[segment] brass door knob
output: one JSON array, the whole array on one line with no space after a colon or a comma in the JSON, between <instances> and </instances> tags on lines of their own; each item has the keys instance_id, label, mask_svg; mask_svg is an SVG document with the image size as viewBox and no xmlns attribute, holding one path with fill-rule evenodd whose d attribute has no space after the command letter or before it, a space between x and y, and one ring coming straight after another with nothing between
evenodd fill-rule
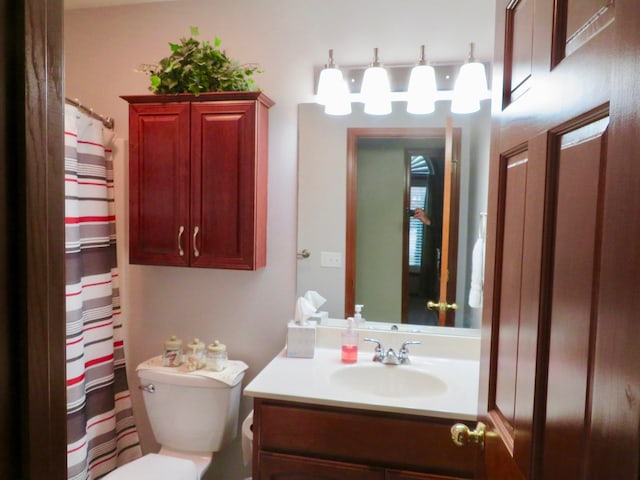
<instances>
[{"instance_id":1,"label":"brass door knob","mask_svg":"<svg viewBox=\"0 0 640 480\"><path fill-rule=\"evenodd\" d=\"M449 304L445 302L438 302L428 301L427 304L427 309L434 310L438 310L442 313L444 313L448 311L449 310L457 310L458 308L457 303Z\"/></svg>"},{"instance_id":2,"label":"brass door knob","mask_svg":"<svg viewBox=\"0 0 640 480\"><path fill-rule=\"evenodd\" d=\"M482 449L484 446L484 441L486 426L483 422L479 422L474 430L471 430L467 425L459 423L454 424L451 428L451 438L454 444L458 446L464 446L471 443L479 444Z\"/></svg>"}]
</instances>

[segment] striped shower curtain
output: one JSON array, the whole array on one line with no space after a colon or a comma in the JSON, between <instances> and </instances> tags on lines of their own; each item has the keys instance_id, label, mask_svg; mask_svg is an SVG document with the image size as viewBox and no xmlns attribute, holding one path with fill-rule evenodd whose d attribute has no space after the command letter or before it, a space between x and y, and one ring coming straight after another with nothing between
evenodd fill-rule
<instances>
[{"instance_id":1,"label":"striped shower curtain","mask_svg":"<svg viewBox=\"0 0 640 480\"><path fill-rule=\"evenodd\" d=\"M141 453L138 436L133 417L125 367L116 255L115 219L112 152L109 148L114 133L103 128L102 123L79 112L77 108L66 105L65 116L66 318L67 420L67 458L68 480L98 479L119 466L139 457Z\"/></svg>"}]
</instances>

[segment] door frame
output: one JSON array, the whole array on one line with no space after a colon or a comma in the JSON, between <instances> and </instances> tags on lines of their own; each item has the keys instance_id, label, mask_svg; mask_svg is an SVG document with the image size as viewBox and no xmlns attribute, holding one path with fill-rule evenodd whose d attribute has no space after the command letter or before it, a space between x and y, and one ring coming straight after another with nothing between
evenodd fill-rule
<instances>
[{"instance_id":1,"label":"door frame","mask_svg":"<svg viewBox=\"0 0 640 480\"><path fill-rule=\"evenodd\" d=\"M0 189L0 218L5 234L1 243L2 313L0 317L2 360L0 417L9 421L2 423L1 434L5 450L0 458L0 478L66 478L65 299L64 254L64 191L63 66L63 0L26 0L22 2L0 0L0 51L0 95L2 99L0 167L4 173Z\"/></svg>"}]
</instances>

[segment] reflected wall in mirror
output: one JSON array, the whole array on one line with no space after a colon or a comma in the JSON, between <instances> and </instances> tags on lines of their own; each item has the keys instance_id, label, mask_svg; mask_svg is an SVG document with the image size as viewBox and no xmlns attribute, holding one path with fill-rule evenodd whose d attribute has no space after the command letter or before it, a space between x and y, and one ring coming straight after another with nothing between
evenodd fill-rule
<instances>
[{"instance_id":1,"label":"reflected wall in mirror","mask_svg":"<svg viewBox=\"0 0 640 480\"><path fill-rule=\"evenodd\" d=\"M318 104L299 104L298 223L298 251L309 250L311 257L298 259L297 280L297 294L301 295L308 290L316 290L328 300L321 310L327 310L331 318L342 318L353 306L347 304L346 293L348 133L348 129L439 129L444 132L449 111L449 102L436 102L436 112L428 115L413 115L405 113L403 104L396 103L392 114L378 117L363 114L361 105L355 103L352 115L342 117L328 116ZM490 104L484 101L480 112L469 115L453 115L452 126L460 137L458 172L459 178L459 201L457 260L455 287L457 308L453 322L454 326L479 328L481 309L467 306L471 278L472 250L481 229L481 213L486 211L490 134ZM382 318L369 318L366 303L362 314L366 319L400 324L403 320L401 290L396 284L383 285L384 277L379 275L382 302L398 306L394 310L385 312ZM404 223L406 212L401 210L397 222ZM397 268L402 268L402 253L399 253ZM374 240L363 233L361 241ZM373 252L367 255L382 255L382 252Z\"/></svg>"}]
</instances>

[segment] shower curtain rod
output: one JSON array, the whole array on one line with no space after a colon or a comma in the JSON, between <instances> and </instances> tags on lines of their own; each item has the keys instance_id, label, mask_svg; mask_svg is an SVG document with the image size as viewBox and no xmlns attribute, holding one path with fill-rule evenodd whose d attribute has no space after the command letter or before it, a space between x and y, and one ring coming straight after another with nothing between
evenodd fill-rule
<instances>
[{"instance_id":1,"label":"shower curtain rod","mask_svg":"<svg viewBox=\"0 0 640 480\"><path fill-rule=\"evenodd\" d=\"M71 99L65 96L65 103L76 107L84 113L95 119L100 120L106 128L110 129L114 129L114 119L110 117L106 117L97 113L91 108L82 105L78 99Z\"/></svg>"}]
</instances>

